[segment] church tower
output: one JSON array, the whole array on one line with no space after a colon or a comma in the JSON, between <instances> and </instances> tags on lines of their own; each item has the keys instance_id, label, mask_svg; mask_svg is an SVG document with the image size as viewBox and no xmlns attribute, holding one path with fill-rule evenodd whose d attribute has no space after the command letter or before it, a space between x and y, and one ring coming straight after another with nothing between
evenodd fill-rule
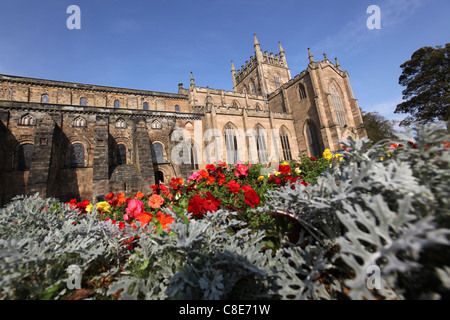
<instances>
[{"instance_id":1,"label":"church tower","mask_svg":"<svg viewBox=\"0 0 450 320\"><path fill-rule=\"evenodd\" d=\"M262 51L256 35L254 33L254 49L255 55L250 57L250 60L245 62L238 71L236 70L232 60L232 66L233 88L234 92L244 93L245 92L251 95L255 95L266 96L279 88L283 84L291 79L290 71L287 65L284 49L279 41L279 53L275 54Z\"/></svg>"}]
</instances>

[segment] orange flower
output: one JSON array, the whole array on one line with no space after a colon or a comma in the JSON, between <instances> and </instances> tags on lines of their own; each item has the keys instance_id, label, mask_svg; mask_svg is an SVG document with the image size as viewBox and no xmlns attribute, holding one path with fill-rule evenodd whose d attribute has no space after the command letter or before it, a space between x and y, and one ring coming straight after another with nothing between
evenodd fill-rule
<instances>
[{"instance_id":1,"label":"orange flower","mask_svg":"<svg viewBox=\"0 0 450 320\"><path fill-rule=\"evenodd\" d=\"M120 193L113 199L112 200L110 204L113 206L121 206L125 203L127 198L125 197L125 193Z\"/></svg>"},{"instance_id":2,"label":"orange flower","mask_svg":"<svg viewBox=\"0 0 450 320\"><path fill-rule=\"evenodd\" d=\"M138 191L135 195L135 198L140 199L145 196L145 194L139 191L139 193Z\"/></svg>"},{"instance_id":3,"label":"orange flower","mask_svg":"<svg viewBox=\"0 0 450 320\"><path fill-rule=\"evenodd\" d=\"M206 179L209 177L209 173L205 170L203 169L199 171L200 177Z\"/></svg>"},{"instance_id":4,"label":"orange flower","mask_svg":"<svg viewBox=\"0 0 450 320\"><path fill-rule=\"evenodd\" d=\"M165 229L169 229L168 225L172 224L175 220L168 214L164 214L159 211L158 212L155 217L158 219L161 224L164 230Z\"/></svg>"},{"instance_id":5,"label":"orange flower","mask_svg":"<svg viewBox=\"0 0 450 320\"><path fill-rule=\"evenodd\" d=\"M141 226L144 227L153 219L153 214L147 212L143 212L136 216L136 220L141 222Z\"/></svg>"},{"instance_id":6,"label":"orange flower","mask_svg":"<svg viewBox=\"0 0 450 320\"><path fill-rule=\"evenodd\" d=\"M159 209L164 202L164 199L160 196L156 194L153 194L149 199L148 204L151 208L155 209Z\"/></svg>"}]
</instances>

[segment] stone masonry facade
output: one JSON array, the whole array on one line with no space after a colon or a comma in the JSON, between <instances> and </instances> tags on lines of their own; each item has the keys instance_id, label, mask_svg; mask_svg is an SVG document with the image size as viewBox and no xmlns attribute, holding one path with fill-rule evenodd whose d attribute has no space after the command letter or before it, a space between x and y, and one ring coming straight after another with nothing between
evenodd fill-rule
<instances>
[{"instance_id":1,"label":"stone masonry facade","mask_svg":"<svg viewBox=\"0 0 450 320\"><path fill-rule=\"evenodd\" d=\"M71 199L101 201L108 192L150 192L152 184L167 183L174 177L187 178L194 171L204 168L206 164L222 161L232 164L238 161L254 163L298 159L299 155L318 156L327 148L333 151L339 148L338 140L350 137L360 139L366 135L360 110L351 88L348 73L341 68L337 60L332 64L325 55L323 61L316 61L308 48L309 60L307 68L291 78L284 51L279 43L279 54L263 53L255 34L254 39L255 55L237 70L231 61L233 91L196 86L192 72L189 88L179 84L177 93L169 93L29 78L0 74L0 206L6 205L15 195L40 193L43 197L54 197L64 201Z\"/></svg>"}]
</instances>

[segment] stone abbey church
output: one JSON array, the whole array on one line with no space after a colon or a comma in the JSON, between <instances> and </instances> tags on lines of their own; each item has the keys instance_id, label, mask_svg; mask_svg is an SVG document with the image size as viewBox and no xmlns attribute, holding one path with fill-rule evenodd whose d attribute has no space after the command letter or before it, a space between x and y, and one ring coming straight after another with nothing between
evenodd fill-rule
<instances>
[{"instance_id":1,"label":"stone abbey church","mask_svg":"<svg viewBox=\"0 0 450 320\"><path fill-rule=\"evenodd\" d=\"M337 62L330 62L324 53L324 60L316 61L308 48L309 60L307 68L293 77L287 63L284 50L279 43L279 54L263 52L258 41L254 35L254 56L237 70L231 62L233 91L196 86L192 72L189 88L179 84L177 94L28 78L0 74L0 205L5 205L14 195L39 193L45 197L55 197L63 201L71 199L99 201L110 192L150 192L150 186L160 182L167 182L174 177L186 178L193 172L219 160L232 164L238 161L261 162L297 159L299 155L320 156L324 149L336 150L339 146L336 140L351 137L358 139L366 135L358 103L353 95L348 74Z\"/></svg>"}]
</instances>

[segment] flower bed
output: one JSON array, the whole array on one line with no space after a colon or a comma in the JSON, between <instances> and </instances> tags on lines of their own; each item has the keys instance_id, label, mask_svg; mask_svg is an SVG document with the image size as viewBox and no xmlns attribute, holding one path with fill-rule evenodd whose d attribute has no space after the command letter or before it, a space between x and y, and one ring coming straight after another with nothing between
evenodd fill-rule
<instances>
[{"instance_id":1,"label":"flower bed","mask_svg":"<svg viewBox=\"0 0 450 320\"><path fill-rule=\"evenodd\" d=\"M343 299L415 299L448 298L450 273L450 190L449 186L450 170L449 134L435 126L422 126L395 141L385 141L372 145L366 140L343 142L343 148L334 154L326 150L320 159L304 157L296 161L265 165L240 163L233 165L222 163L211 164L190 176L188 180L173 179L166 185L153 186L150 194L107 194L104 201L95 203L73 200L65 204L53 199L43 199L38 196L18 197L0 211L0 298L7 299ZM79 268L81 274L75 275L68 271Z\"/></svg>"}]
</instances>

